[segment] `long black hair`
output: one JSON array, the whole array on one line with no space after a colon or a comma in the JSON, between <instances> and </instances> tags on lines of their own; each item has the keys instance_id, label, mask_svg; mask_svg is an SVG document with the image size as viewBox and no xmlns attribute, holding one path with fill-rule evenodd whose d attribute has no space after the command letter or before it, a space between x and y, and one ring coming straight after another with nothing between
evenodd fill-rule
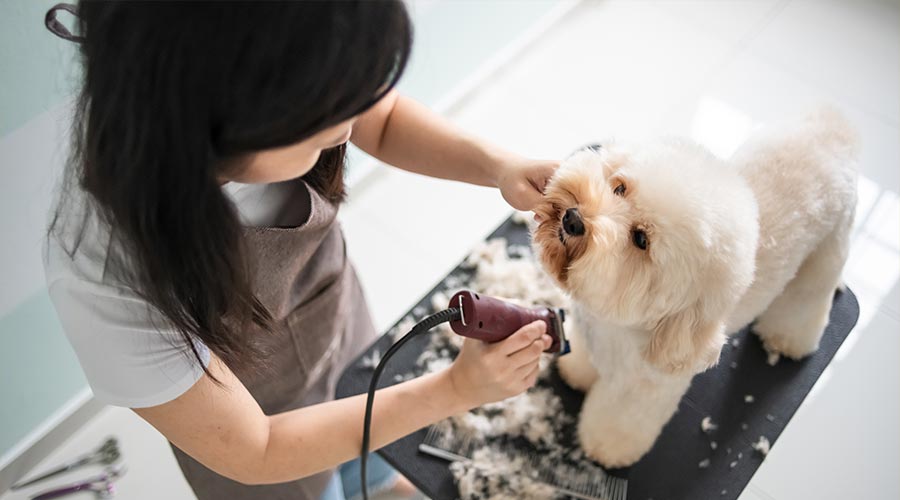
<instances>
[{"instance_id":1,"label":"long black hair","mask_svg":"<svg viewBox=\"0 0 900 500\"><path fill-rule=\"evenodd\" d=\"M270 332L275 327L272 315L253 293L237 213L222 191L218 178L241 154L295 143L368 109L395 85L407 62L411 46L411 23L401 1L134 2L81 1L78 7L84 80L74 119L72 153L67 173L68 189L81 188L128 257L129 285L176 328L199 363L200 358L193 341L199 339L234 370L258 366L263 352L240 331L254 326ZM304 180L328 199L338 203L343 197L344 146L324 151ZM61 200L49 232L52 237L68 205ZM74 254L78 242L66 249Z\"/></svg>"}]
</instances>

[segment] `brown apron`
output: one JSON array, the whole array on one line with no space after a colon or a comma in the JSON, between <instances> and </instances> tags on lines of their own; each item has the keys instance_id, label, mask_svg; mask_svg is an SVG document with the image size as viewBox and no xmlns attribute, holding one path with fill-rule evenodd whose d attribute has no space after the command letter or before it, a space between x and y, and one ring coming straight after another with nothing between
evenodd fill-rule
<instances>
[{"instance_id":1,"label":"brown apron","mask_svg":"<svg viewBox=\"0 0 900 500\"><path fill-rule=\"evenodd\" d=\"M377 336L360 285L346 254L344 238L336 218L337 206L324 199L304 182L298 180L290 209L296 221L307 221L295 227L245 227L244 235L252 265L254 290L282 327L275 336L253 331L247 333L265 338L269 355L266 372L258 376L237 374L267 415L332 400L339 374ZM299 480L272 485L247 486L216 474L173 446L179 465L199 500L241 500L245 499L288 500L318 500L334 471L327 471ZM297 449L298 457L305 450Z\"/></svg>"}]
</instances>

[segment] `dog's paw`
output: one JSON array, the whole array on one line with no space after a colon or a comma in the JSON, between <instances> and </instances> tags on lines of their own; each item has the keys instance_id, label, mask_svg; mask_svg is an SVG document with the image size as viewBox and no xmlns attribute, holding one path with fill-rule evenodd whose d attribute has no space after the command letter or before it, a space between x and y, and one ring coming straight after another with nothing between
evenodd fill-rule
<instances>
[{"instance_id":1,"label":"dog's paw","mask_svg":"<svg viewBox=\"0 0 900 500\"><path fill-rule=\"evenodd\" d=\"M632 465L640 459L652 447L655 437L639 436L629 433L617 431L608 427L598 428L590 423L582 420L578 429L579 442L586 455L606 468L620 468Z\"/></svg>"},{"instance_id":2,"label":"dog's paw","mask_svg":"<svg viewBox=\"0 0 900 500\"><path fill-rule=\"evenodd\" d=\"M765 350L770 356L775 355L780 355L795 360L800 360L814 353L818 348L818 342L814 345L802 345L796 342L790 342L790 337L781 336L766 338L761 337L763 342L763 346Z\"/></svg>"},{"instance_id":3,"label":"dog's paw","mask_svg":"<svg viewBox=\"0 0 900 500\"><path fill-rule=\"evenodd\" d=\"M819 341L821 337L821 333L815 334L785 334L774 331L762 325L756 325L753 330L760 338L766 351L771 354L778 354L796 360L802 359L816 352L819 346ZM818 325L813 325L821 329L822 327Z\"/></svg>"}]
</instances>

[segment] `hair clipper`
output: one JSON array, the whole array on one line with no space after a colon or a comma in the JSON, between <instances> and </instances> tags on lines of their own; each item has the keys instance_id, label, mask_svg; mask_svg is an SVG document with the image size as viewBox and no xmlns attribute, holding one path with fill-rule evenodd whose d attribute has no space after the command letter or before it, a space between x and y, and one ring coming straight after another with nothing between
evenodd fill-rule
<instances>
[{"instance_id":1,"label":"hair clipper","mask_svg":"<svg viewBox=\"0 0 900 500\"><path fill-rule=\"evenodd\" d=\"M489 342L496 342L505 339L522 327L536 320L544 321L546 325L546 332L553 340L552 345L544 352L566 354L570 351L569 344L565 336L563 325L565 318L564 310L560 308L539 307L529 308L518 306L502 300L469 291L459 291L450 300L449 308L458 308L461 313L459 319L450 321L451 330L460 335Z\"/></svg>"}]
</instances>

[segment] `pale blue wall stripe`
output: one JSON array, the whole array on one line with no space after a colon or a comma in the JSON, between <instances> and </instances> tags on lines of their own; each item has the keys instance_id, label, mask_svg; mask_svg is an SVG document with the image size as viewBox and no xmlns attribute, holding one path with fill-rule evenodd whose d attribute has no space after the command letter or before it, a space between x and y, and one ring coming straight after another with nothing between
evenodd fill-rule
<instances>
[{"instance_id":1,"label":"pale blue wall stripe","mask_svg":"<svg viewBox=\"0 0 900 500\"><path fill-rule=\"evenodd\" d=\"M47 31L43 24L44 14L58 0L1 0L0 5L0 136L6 135L32 118L59 104L77 88L78 75L76 60L76 46L70 42L64 41ZM58 16L63 23L71 27L71 17L68 13Z\"/></svg>"},{"instance_id":2,"label":"pale blue wall stripe","mask_svg":"<svg viewBox=\"0 0 900 500\"><path fill-rule=\"evenodd\" d=\"M0 318L0 423L0 455L11 447L78 393L87 383L70 346L65 340L48 295L43 291L30 298L8 314Z\"/></svg>"}]
</instances>

